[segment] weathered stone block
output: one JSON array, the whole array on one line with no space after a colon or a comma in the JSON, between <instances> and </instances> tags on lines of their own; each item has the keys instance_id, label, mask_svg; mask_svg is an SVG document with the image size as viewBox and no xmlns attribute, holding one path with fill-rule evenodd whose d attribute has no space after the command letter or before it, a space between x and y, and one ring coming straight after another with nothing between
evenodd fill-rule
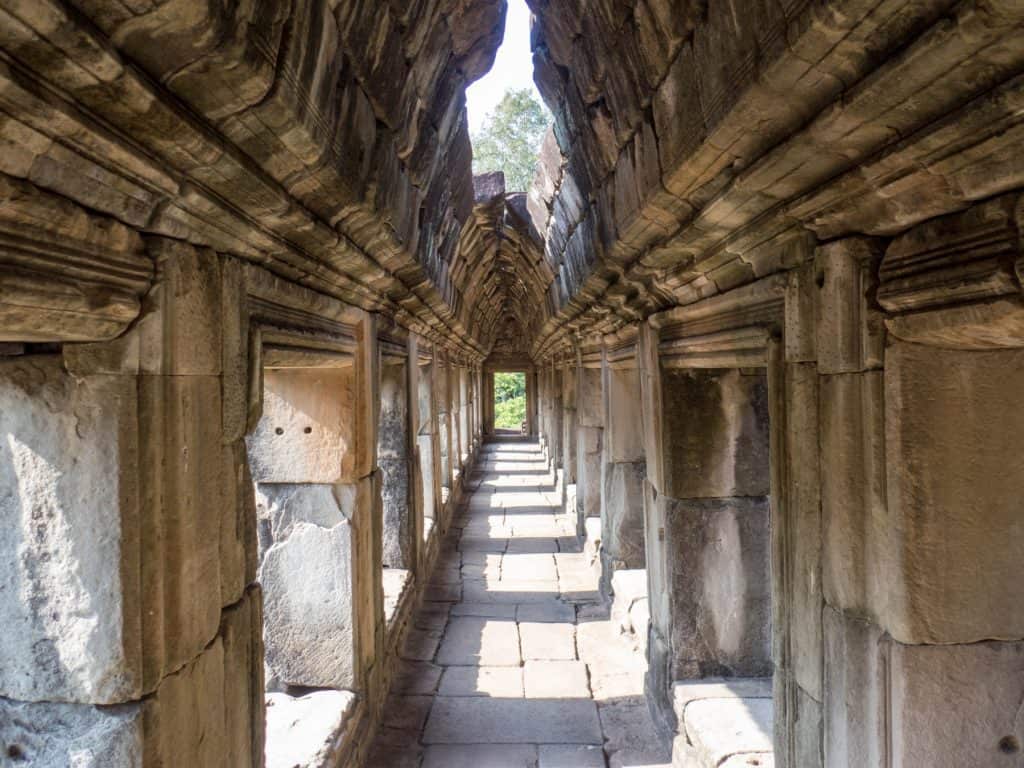
<instances>
[{"instance_id":1,"label":"weathered stone block","mask_svg":"<svg viewBox=\"0 0 1024 768\"><path fill-rule=\"evenodd\" d=\"M265 619L264 636L268 673L281 684L314 687L352 688L354 682L353 628L354 624L353 565L353 546L351 527L346 520L329 527L305 521L295 521L288 536L276 541L265 553L259 574L265 595Z\"/></svg>"},{"instance_id":2,"label":"weathered stone block","mask_svg":"<svg viewBox=\"0 0 1024 768\"><path fill-rule=\"evenodd\" d=\"M784 489L774 490L772 532L775 546L785 546L785 567L773 562L773 620L776 642L788 643L784 664L791 667L794 682L814 700L821 701L822 655L822 535L823 525L820 492L819 377L814 364L787 364L785 368L785 430L784 455L772 459L776 463L775 482L784 482Z\"/></svg>"},{"instance_id":3,"label":"weathered stone block","mask_svg":"<svg viewBox=\"0 0 1024 768\"><path fill-rule=\"evenodd\" d=\"M268 370L264 374L263 414L254 432L246 439L253 478L256 482L277 483L331 483L351 480L355 461L355 383L352 368L344 369L316 369Z\"/></svg>"},{"instance_id":4,"label":"weathered stone block","mask_svg":"<svg viewBox=\"0 0 1024 768\"><path fill-rule=\"evenodd\" d=\"M866 615L885 604L885 595L891 586L887 574L877 567L889 534L886 493L884 386L882 371L820 377L821 464L825 469L821 477L823 536L822 574L824 595L829 603L838 609Z\"/></svg>"},{"instance_id":5,"label":"weathered stone block","mask_svg":"<svg viewBox=\"0 0 1024 768\"><path fill-rule=\"evenodd\" d=\"M881 367L884 353L885 328L874 298L877 283L876 270L882 254L877 242L866 238L848 238L819 247L816 256L816 281L819 287L817 302L817 356L820 372L826 374L864 371Z\"/></svg>"},{"instance_id":6,"label":"weathered stone block","mask_svg":"<svg viewBox=\"0 0 1024 768\"><path fill-rule=\"evenodd\" d=\"M410 463L409 459L381 458L379 462L381 474L383 516L383 563L390 568L403 568L412 566L414 554L414 515L412 491L410 484Z\"/></svg>"},{"instance_id":7,"label":"weathered stone block","mask_svg":"<svg viewBox=\"0 0 1024 768\"><path fill-rule=\"evenodd\" d=\"M703 370L668 369L662 372L664 483L663 494L676 499L767 495L769 486L769 439L767 379L763 373L746 374L737 369Z\"/></svg>"},{"instance_id":8,"label":"weathered stone block","mask_svg":"<svg viewBox=\"0 0 1024 768\"><path fill-rule=\"evenodd\" d=\"M662 497L658 502L666 504L668 562L671 569L672 624L671 629L675 679L714 676L762 677L770 673L771 590L770 569L769 504L765 498L743 498L676 501Z\"/></svg>"},{"instance_id":9,"label":"weathered stone block","mask_svg":"<svg viewBox=\"0 0 1024 768\"><path fill-rule=\"evenodd\" d=\"M1020 500L1024 493L1024 452L1020 448L1024 425L1024 411L1016 405L1024 386L1024 350L982 352L951 351L900 343L888 348L885 373L889 530L883 571L888 573L884 627L900 642L948 643L1024 637L1024 603L1020 602L1017 575L1024 556L1024 538L1020 534Z\"/></svg>"},{"instance_id":10,"label":"weathered stone block","mask_svg":"<svg viewBox=\"0 0 1024 768\"><path fill-rule=\"evenodd\" d=\"M645 562L643 507L643 484L645 476L645 462L609 464L605 465L604 488L601 513L602 527L603 556L607 556L615 569L624 568L644 568ZM611 573L606 573L607 580L611 578Z\"/></svg>"},{"instance_id":11,"label":"weathered stone block","mask_svg":"<svg viewBox=\"0 0 1024 768\"><path fill-rule=\"evenodd\" d=\"M826 606L823 614L824 634L824 714L825 722L823 750L827 766L839 768L881 768L887 765L886 725L886 672L882 631L875 625L863 620L849 617Z\"/></svg>"},{"instance_id":12,"label":"weathered stone block","mask_svg":"<svg viewBox=\"0 0 1024 768\"><path fill-rule=\"evenodd\" d=\"M225 765L226 734L225 703L234 699L225 697L225 652L222 640L218 638L196 658L163 680L154 695L145 701L143 708L144 752L143 766L172 764L180 760L182 765Z\"/></svg>"},{"instance_id":13,"label":"weathered stone block","mask_svg":"<svg viewBox=\"0 0 1024 768\"><path fill-rule=\"evenodd\" d=\"M221 259L216 253L164 238L152 238L147 241L147 250L157 265L154 281L138 323L140 338L140 366L143 373L175 375L220 375L222 368L222 300Z\"/></svg>"},{"instance_id":14,"label":"weathered stone block","mask_svg":"<svg viewBox=\"0 0 1024 768\"><path fill-rule=\"evenodd\" d=\"M138 407L135 377L95 376L74 381L62 371L58 356L0 359L0 480L0 557L6 565L0 571L0 622L6 629L0 684L2 694L24 700L114 703L137 697L142 689L141 635L141 598L137 582L140 567L138 516ZM101 727L104 717L73 714L70 708L65 715L86 731Z\"/></svg>"},{"instance_id":15,"label":"weathered stone block","mask_svg":"<svg viewBox=\"0 0 1024 768\"><path fill-rule=\"evenodd\" d=\"M606 393L607 403L607 412L605 436L606 441L606 462L634 462L643 459L645 449L642 428L641 388L639 371L635 369L608 369L607 374L608 392Z\"/></svg>"},{"instance_id":16,"label":"weathered stone block","mask_svg":"<svg viewBox=\"0 0 1024 768\"><path fill-rule=\"evenodd\" d=\"M223 750L226 766L260 766L263 754L265 730L264 683L264 648L262 638L263 617L262 608L262 589L257 585L251 585L237 603L223 611L219 635L224 651L223 691L225 740Z\"/></svg>"},{"instance_id":17,"label":"weathered stone block","mask_svg":"<svg viewBox=\"0 0 1024 768\"><path fill-rule=\"evenodd\" d=\"M84 704L50 703L28 703L0 698L0 743L5 765L50 766L54 768L105 768L112 765L121 768L142 768L143 760L142 710L139 704L103 708Z\"/></svg>"},{"instance_id":18,"label":"weathered stone block","mask_svg":"<svg viewBox=\"0 0 1024 768\"><path fill-rule=\"evenodd\" d=\"M347 722L356 702L356 695L348 691L316 691L301 697L293 697L283 693L270 693L266 698L267 739L266 750L266 768L316 768L336 762L339 758L339 748L343 743Z\"/></svg>"},{"instance_id":19,"label":"weathered stone block","mask_svg":"<svg viewBox=\"0 0 1024 768\"><path fill-rule=\"evenodd\" d=\"M893 642L891 654L891 709L892 766L926 765L938 768L955 768L966 765L1010 765L1020 760L1024 729L1020 718L1021 680L1024 675L1024 642L984 642L966 645L942 646L907 646Z\"/></svg>"},{"instance_id":20,"label":"weathered stone block","mask_svg":"<svg viewBox=\"0 0 1024 768\"><path fill-rule=\"evenodd\" d=\"M378 439L378 458L405 458L408 454L408 444L407 440L408 428L407 383L406 367L402 365L389 364L381 367L379 432Z\"/></svg>"},{"instance_id":21,"label":"weathered stone block","mask_svg":"<svg viewBox=\"0 0 1024 768\"><path fill-rule=\"evenodd\" d=\"M226 505L230 498L225 491L236 479L225 459L221 437L220 381L213 376L142 376L138 378L140 429L139 528L141 578L139 596L143 638L143 669L145 690L150 690L167 674L191 659L213 639L220 620L222 582L220 536L224 515L234 520L238 509ZM126 518L122 511L122 530L127 533Z\"/></svg>"}]
</instances>

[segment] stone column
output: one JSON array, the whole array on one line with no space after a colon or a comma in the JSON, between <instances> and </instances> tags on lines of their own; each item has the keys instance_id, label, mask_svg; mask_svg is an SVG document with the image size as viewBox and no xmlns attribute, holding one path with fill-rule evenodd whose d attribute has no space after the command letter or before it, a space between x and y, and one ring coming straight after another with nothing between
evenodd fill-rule
<instances>
[{"instance_id":1,"label":"stone column","mask_svg":"<svg viewBox=\"0 0 1024 768\"><path fill-rule=\"evenodd\" d=\"M384 645L386 630L383 603L382 568L383 519L380 472L377 449L379 438L381 373L378 343L377 316L366 312L358 329L358 343L355 364L355 384L354 391L356 420L354 476L357 480L355 546L355 570L354 589L356 597L354 624L358 664L357 685L371 696L370 709L376 713L379 703L372 697L386 693L382 682Z\"/></svg>"},{"instance_id":2,"label":"stone column","mask_svg":"<svg viewBox=\"0 0 1024 768\"><path fill-rule=\"evenodd\" d=\"M418 485L418 497L421 508L423 531L421 542L426 539L428 530L433 531L434 526L439 525L440 477L440 459L437 412L434 394L434 373L437 360L431 355L429 363L424 361L417 355L410 358L417 361L417 384L414 391L417 395L415 412L416 420L416 449ZM415 339L416 348L419 349L420 339Z\"/></svg>"},{"instance_id":3,"label":"stone column","mask_svg":"<svg viewBox=\"0 0 1024 768\"><path fill-rule=\"evenodd\" d=\"M577 391L577 368L575 363L562 368L560 372L563 414L562 421L562 434L561 438L562 454L561 464L564 470L564 481L566 485L575 485L577 478L577 468L576 453L578 448L576 395Z\"/></svg>"},{"instance_id":4,"label":"stone column","mask_svg":"<svg viewBox=\"0 0 1024 768\"><path fill-rule=\"evenodd\" d=\"M557 471L563 468L562 442L563 416L562 379L561 370L552 363L548 369L547 381L548 403L548 441L551 464L553 469Z\"/></svg>"},{"instance_id":5,"label":"stone column","mask_svg":"<svg viewBox=\"0 0 1024 768\"><path fill-rule=\"evenodd\" d=\"M643 482L646 472L646 465L642 425L640 377L635 358L610 362L606 353L603 361L604 427L601 509L602 531L601 562L602 566L601 587L605 594L610 594L611 580L615 571L622 569L639 569L645 567L643 520Z\"/></svg>"},{"instance_id":6,"label":"stone column","mask_svg":"<svg viewBox=\"0 0 1024 768\"><path fill-rule=\"evenodd\" d=\"M409 389L409 361L400 363L393 360L384 360L381 368L380 407L380 423L378 447L378 462L382 473L383 519L383 562L385 567L410 569L416 561L415 549L418 540L415 534L414 506L410 491Z\"/></svg>"},{"instance_id":7,"label":"stone column","mask_svg":"<svg viewBox=\"0 0 1024 768\"><path fill-rule=\"evenodd\" d=\"M528 434L532 437L539 437L539 408L538 385L539 373L534 369L528 369L526 374L527 414L528 423L527 428Z\"/></svg>"},{"instance_id":8,"label":"stone column","mask_svg":"<svg viewBox=\"0 0 1024 768\"><path fill-rule=\"evenodd\" d=\"M243 442L244 410L225 400L227 374L246 369L242 274L235 261L174 241L151 239L144 248L154 267L152 286L134 325L110 341L65 344L58 350L36 353L30 348L0 359L0 547L5 566L0 572L0 618L6 631L0 671L0 739L11 764L62 765L72 751L79 766L262 765L263 711L261 596L255 581L256 530ZM89 327L84 321L75 328L81 339Z\"/></svg>"},{"instance_id":9,"label":"stone column","mask_svg":"<svg viewBox=\"0 0 1024 768\"><path fill-rule=\"evenodd\" d=\"M452 436L450 406L449 368L443 351L439 350L435 353L434 373L434 401L436 406L438 426L440 469L441 473L440 480L442 491L442 511L446 507L447 495L451 492L452 484Z\"/></svg>"},{"instance_id":10,"label":"stone column","mask_svg":"<svg viewBox=\"0 0 1024 768\"><path fill-rule=\"evenodd\" d=\"M584 361L582 355L577 380L577 395L576 399L578 427L577 448L577 485L578 535L586 535L585 522L587 518L600 518L601 512L603 437L604 416L602 386L602 372L599 359L596 364Z\"/></svg>"}]
</instances>

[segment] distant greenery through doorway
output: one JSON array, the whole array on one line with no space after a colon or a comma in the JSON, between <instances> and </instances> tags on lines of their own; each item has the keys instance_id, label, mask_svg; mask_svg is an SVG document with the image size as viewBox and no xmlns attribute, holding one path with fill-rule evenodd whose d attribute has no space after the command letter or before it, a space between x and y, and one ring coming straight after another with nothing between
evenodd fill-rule
<instances>
[{"instance_id":1,"label":"distant greenery through doorway","mask_svg":"<svg viewBox=\"0 0 1024 768\"><path fill-rule=\"evenodd\" d=\"M498 372L494 374L494 425L496 429L510 429L519 430L526 416L526 384L525 373L520 372L516 373Z\"/></svg>"}]
</instances>

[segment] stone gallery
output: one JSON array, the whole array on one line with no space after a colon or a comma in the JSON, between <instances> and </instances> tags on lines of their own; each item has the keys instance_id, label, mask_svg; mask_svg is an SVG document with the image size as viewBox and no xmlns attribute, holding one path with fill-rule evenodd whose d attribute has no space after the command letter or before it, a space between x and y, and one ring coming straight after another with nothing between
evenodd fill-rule
<instances>
[{"instance_id":1,"label":"stone gallery","mask_svg":"<svg viewBox=\"0 0 1024 768\"><path fill-rule=\"evenodd\" d=\"M1022 0L531 0L534 79L554 118L530 190L507 190L501 173L473 176L465 88L490 70L507 21L503 0L0 0L0 766L46 768L1022 768L1024 760L1024 11ZM524 436L495 434L494 373L526 373Z\"/></svg>"}]
</instances>

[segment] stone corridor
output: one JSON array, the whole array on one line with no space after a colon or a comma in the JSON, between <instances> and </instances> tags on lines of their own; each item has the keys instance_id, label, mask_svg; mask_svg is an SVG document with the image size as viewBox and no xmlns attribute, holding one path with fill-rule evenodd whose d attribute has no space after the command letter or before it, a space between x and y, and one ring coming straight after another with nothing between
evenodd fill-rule
<instances>
[{"instance_id":1,"label":"stone corridor","mask_svg":"<svg viewBox=\"0 0 1024 768\"><path fill-rule=\"evenodd\" d=\"M557 481L538 443L514 440L485 443L467 486L465 503L459 507L404 650L385 708L385 719L367 768L668 768L672 758L655 733L643 694L644 658L601 601L593 555L581 550L574 517L564 514Z\"/></svg>"},{"instance_id":2,"label":"stone corridor","mask_svg":"<svg viewBox=\"0 0 1024 768\"><path fill-rule=\"evenodd\" d=\"M533 80L552 117L529 189L509 189L502 172L475 173L467 90L494 67L509 0L0 0L0 768L366 768L476 768L497 765L724 768L1024 768L1024 523L1024 2L1012 0L530 0ZM496 442L498 373L524 374L523 441Z\"/></svg>"}]
</instances>

